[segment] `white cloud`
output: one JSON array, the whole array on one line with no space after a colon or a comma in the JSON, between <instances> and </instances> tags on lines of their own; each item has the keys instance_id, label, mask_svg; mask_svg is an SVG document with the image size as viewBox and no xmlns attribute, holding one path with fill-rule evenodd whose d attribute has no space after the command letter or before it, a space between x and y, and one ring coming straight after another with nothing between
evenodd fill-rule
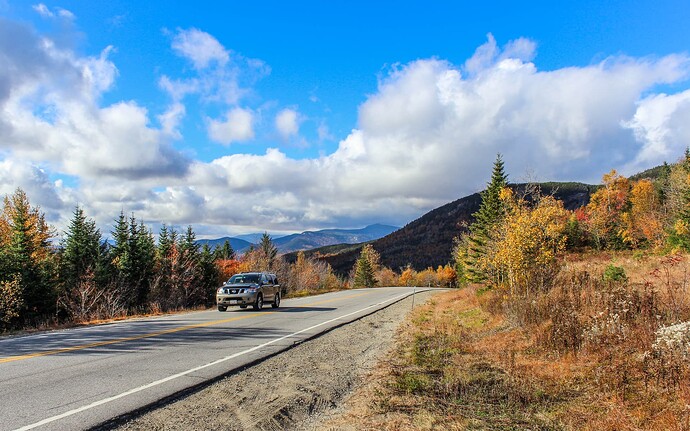
<instances>
[{"instance_id":1,"label":"white cloud","mask_svg":"<svg viewBox=\"0 0 690 431\"><path fill-rule=\"evenodd\" d=\"M45 18L56 18L56 13L52 11L43 3L40 3L32 6L32 8L40 15ZM68 20L72 20L76 17L71 11L58 7L53 9L57 12L58 17Z\"/></svg>"},{"instance_id":2,"label":"white cloud","mask_svg":"<svg viewBox=\"0 0 690 431\"><path fill-rule=\"evenodd\" d=\"M158 116L158 119L162 127L163 133L174 139L182 139L182 135L178 129L179 126L186 113L186 108L182 103L176 102L171 105L166 112Z\"/></svg>"},{"instance_id":3,"label":"white cloud","mask_svg":"<svg viewBox=\"0 0 690 431\"><path fill-rule=\"evenodd\" d=\"M325 122L321 122L317 128L317 133L319 141L322 142L328 140L328 141L333 140L335 139L333 135L330 133L330 130L328 126Z\"/></svg>"},{"instance_id":4,"label":"white cloud","mask_svg":"<svg viewBox=\"0 0 690 431\"><path fill-rule=\"evenodd\" d=\"M671 95L664 94L652 95L639 102L638 107L632 120L625 122L624 126L633 130L641 147L633 161L629 163L628 170L641 170L663 161L672 162L679 158L690 144L690 89L680 93Z\"/></svg>"},{"instance_id":5,"label":"white cloud","mask_svg":"<svg viewBox=\"0 0 690 431\"><path fill-rule=\"evenodd\" d=\"M544 180L577 180L597 182L603 172L633 163L642 153L648 131L656 125L664 130L674 127L681 142L687 129L676 125L690 123L686 109L688 94L639 100L657 84L679 82L690 70L687 56L669 56L657 59L609 58L595 65L540 72L534 64L516 57L530 58L534 45L519 40L502 49L495 47L466 78L459 68L447 62L435 59L414 61L394 71L380 82L378 91L359 107L359 127L342 140L334 153L313 159L295 160L275 148L262 155L233 154L208 164L197 163L191 168L189 181L200 195L206 196L205 207L208 221L245 225L253 223L267 229L295 229L336 224L356 225L379 220L402 224L434 207L484 188L496 153L503 153L509 173L518 180L527 170ZM248 200L260 203L239 214L224 214L223 202ZM292 120L298 117L296 110L284 120L283 136L297 133ZM660 152L644 157L644 168L664 161ZM645 115L645 108L657 113L653 116ZM671 136L662 134L666 146ZM652 106L663 102L664 109ZM680 150L678 144L668 152Z\"/></svg>"},{"instance_id":6,"label":"white cloud","mask_svg":"<svg viewBox=\"0 0 690 431\"><path fill-rule=\"evenodd\" d=\"M239 108L235 108L227 112L224 122L210 119L207 127L208 133L212 140L227 145L233 142L246 141L254 138L254 128L253 130L254 116L250 110Z\"/></svg>"},{"instance_id":7,"label":"white cloud","mask_svg":"<svg viewBox=\"0 0 690 431\"><path fill-rule=\"evenodd\" d=\"M38 13L42 16L47 18L54 17L54 15L48 8L45 4L41 3L34 5L31 7Z\"/></svg>"},{"instance_id":8,"label":"white cloud","mask_svg":"<svg viewBox=\"0 0 690 431\"><path fill-rule=\"evenodd\" d=\"M61 49L24 26L7 21L0 23L0 47L4 60L0 65L0 148L5 148L20 158L49 163L52 168L67 174L89 178L104 177L125 177L133 179L155 176L183 175L189 162L169 145L166 131L151 127L147 110L133 101L116 103L105 107L99 107L101 94L111 88L117 74L116 66L107 58L113 48L107 46L98 57L76 57L72 51Z\"/></svg>"},{"instance_id":9,"label":"white cloud","mask_svg":"<svg viewBox=\"0 0 690 431\"><path fill-rule=\"evenodd\" d=\"M299 127L300 117L298 111L289 108L285 108L276 115L275 122L276 129L284 140L288 140L290 137L295 136L299 133Z\"/></svg>"},{"instance_id":10,"label":"white cloud","mask_svg":"<svg viewBox=\"0 0 690 431\"><path fill-rule=\"evenodd\" d=\"M172 48L180 55L190 60L196 69L204 69L214 62L218 63L220 66L224 66L229 60L229 53L214 37L207 33L194 28L186 30L179 30L172 43Z\"/></svg>"},{"instance_id":11,"label":"white cloud","mask_svg":"<svg viewBox=\"0 0 690 431\"><path fill-rule=\"evenodd\" d=\"M31 198L41 203L43 210L63 210L63 203L56 190L55 184L50 181L46 172L37 166L25 160L7 158L0 161L0 195L10 195L18 188L22 188Z\"/></svg>"},{"instance_id":12,"label":"white cloud","mask_svg":"<svg viewBox=\"0 0 690 431\"><path fill-rule=\"evenodd\" d=\"M595 64L543 72L533 61L537 45L523 38L499 47L492 36L462 66L438 59L416 60L393 70L359 108L358 127L342 138L334 152L313 158L296 159L273 147L262 154L230 154L207 163L191 159L172 144L187 148L182 123L190 113L184 99L197 95L199 104L225 113L218 118L207 118L206 130L211 139L224 144L255 138L255 110L239 107L238 102L253 92L252 82L269 72L263 62L237 57L211 36L198 30L180 30L173 41L174 49L194 63L195 69L187 76L163 75L158 85L173 98L166 110L156 116L134 99L104 104L102 95L114 86L118 71L107 47L99 56L85 57L55 46L29 28L0 18L0 170L0 192L11 192L18 184L27 189L33 201L56 212L80 202L105 230L122 209L149 223L193 224L200 230L284 231L343 225L356 226L377 221L403 224L434 207L484 188L496 153L503 153L511 178L518 178L530 168L539 179L598 181L602 173L622 166L625 174L679 157L690 138L690 90L671 94L653 94L659 84L679 84L690 73L690 60L684 55L649 58L612 57ZM274 125L282 140L292 140L300 135L302 116L295 107L278 111ZM51 176L73 176L72 187L50 181ZM331 138L325 120L317 129L319 139Z\"/></svg>"},{"instance_id":13,"label":"white cloud","mask_svg":"<svg viewBox=\"0 0 690 431\"><path fill-rule=\"evenodd\" d=\"M71 20L75 19L75 15L70 11L62 8L57 8L58 14L60 17Z\"/></svg>"}]
</instances>

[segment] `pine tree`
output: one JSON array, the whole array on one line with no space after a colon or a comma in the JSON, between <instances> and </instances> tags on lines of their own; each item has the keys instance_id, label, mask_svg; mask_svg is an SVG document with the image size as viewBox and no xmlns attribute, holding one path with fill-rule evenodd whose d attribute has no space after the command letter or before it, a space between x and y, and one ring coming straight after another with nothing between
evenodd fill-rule
<instances>
[{"instance_id":1,"label":"pine tree","mask_svg":"<svg viewBox=\"0 0 690 431\"><path fill-rule=\"evenodd\" d=\"M137 225L133 217L131 222L134 223L135 241L136 246L134 248L137 254L133 254L133 259L135 263L135 273L133 278L136 288L136 306L147 306L151 288L155 274L155 263L156 247L152 232L142 222Z\"/></svg>"},{"instance_id":2,"label":"pine tree","mask_svg":"<svg viewBox=\"0 0 690 431\"><path fill-rule=\"evenodd\" d=\"M198 267L199 277L199 281L201 288L203 302L207 305L212 305L214 302L216 289L220 283L220 273L215 263L215 258L208 245L209 244L204 244L199 255Z\"/></svg>"},{"instance_id":3,"label":"pine tree","mask_svg":"<svg viewBox=\"0 0 690 431\"><path fill-rule=\"evenodd\" d=\"M377 285L378 281L375 275L379 265L379 255L370 244L366 244L362 249L360 255L355 264L353 282L353 287L357 288L364 287L373 287Z\"/></svg>"},{"instance_id":4,"label":"pine tree","mask_svg":"<svg viewBox=\"0 0 690 431\"><path fill-rule=\"evenodd\" d=\"M156 250L156 258L155 275L151 291L150 302L158 305L161 309L166 310L170 307L172 286L172 263L171 258L173 250L177 247L176 242L176 233L174 229L169 230L167 226L163 224L159 233L158 244Z\"/></svg>"},{"instance_id":5,"label":"pine tree","mask_svg":"<svg viewBox=\"0 0 690 431\"><path fill-rule=\"evenodd\" d=\"M507 176L504 170L504 163L501 155L497 154L493 167L491 179L485 191L481 193L482 201L479 210L473 215L474 221L470 227L467 245L464 275L469 281L478 282L485 281L487 276L482 268L481 259L487 254L487 247L492 237L492 229L505 215L505 208L500 196L501 190L507 186Z\"/></svg>"},{"instance_id":6,"label":"pine tree","mask_svg":"<svg viewBox=\"0 0 690 431\"><path fill-rule=\"evenodd\" d=\"M119 277L124 279L125 275L129 273L130 261L130 256L129 225L123 210L121 212L118 219L116 220L115 229L111 234L113 235L114 243L111 253L114 265L118 272Z\"/></svg>"},{"instance_id":7,"label":"pine tree","mask_svg":"<svg viewBox=\"0 0 690 431\"><path fill-rule=\"evenodd\" d=\"M203 293L201 290L201 284L198 279L199 247L196 241L196 236L191 225L190 225L180 242L180 265L178 266L179 274L179 290L181 305L185 307L197 304L203 301Z\"/></svg>"},{"instance_id":8,"label":"pine tree","mask_svg":"<svg viewBox=\"0 0 690 431\"><path fill-rule=\"evenodd\" d=\"M231 245L229 240L226 240L222 247L216 247L213 252L214 258L216 260L233 260L236 258L236 254L234 250Z\"/></svg>"},{"instance_id":9,"label":"pine tree","mask_svg":"<svg viewBox=\"0 0 690 431\"><path fill-rule=\"evenodd\" d=\"M260 251L261 257L261 270L268 271L272 270L277 256L278 251L267 232L264 233L260 242L258 250Z\"/></svg>"},{"instance_id":10,"label":"pine tree","mask_svg":"<svg viewBox=\"0 0 690 431\"><path fill-rule=\"evenodd\" d=\"M83 209L77 206L74 211L64 242L64 250L62 254L61 265L61 278L63 283L63 287L68 290L76 286L80 279L88 272L95 272L101 251L100 243L102 238L100 232L96 227L95 221L88 219L85 215Z\"/></svg>"}]
</instances>

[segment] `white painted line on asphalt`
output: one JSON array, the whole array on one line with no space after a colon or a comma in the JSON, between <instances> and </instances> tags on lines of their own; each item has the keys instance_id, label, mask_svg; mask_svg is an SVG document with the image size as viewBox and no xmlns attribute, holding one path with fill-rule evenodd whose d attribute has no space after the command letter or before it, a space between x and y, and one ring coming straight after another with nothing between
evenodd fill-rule
<instances>
[{"instance_id":1,"label":"white painted line on asphalt","mask_svg":"<svg viewBox=\"0 0 690 431\"><path fill-rule=\"evenodd\" d=\"M100 400L92 403L40 421L17 429L14 431L21 431L30 430L53 422L91 409L162 384L201 370L206 368L211 367L284 340L319 327L362 312L369 309L391 302L410 295L412 293L406 293L366 307L361 309L329 320L312 326L285 336L269 341L251 348L225 357L207 364L190 369L130 390L117 395Z\"/></svg>"}]
</instances>

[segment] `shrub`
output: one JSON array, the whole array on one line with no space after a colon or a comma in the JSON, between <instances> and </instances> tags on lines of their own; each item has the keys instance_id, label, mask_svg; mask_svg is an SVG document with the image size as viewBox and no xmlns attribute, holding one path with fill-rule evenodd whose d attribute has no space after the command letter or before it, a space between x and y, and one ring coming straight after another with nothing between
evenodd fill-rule
<instances>
[{"instance_id":1,"label":"shrub","mask_svg":"<svg viewBox=\"0 0 690 431\"><path fill-rule=\"evenodd\" d=\"M604 281L611 282L627 281L627 277L624 268L616 266L611 264L606 267L603 276Z\"/></svg>"}]
</instances>

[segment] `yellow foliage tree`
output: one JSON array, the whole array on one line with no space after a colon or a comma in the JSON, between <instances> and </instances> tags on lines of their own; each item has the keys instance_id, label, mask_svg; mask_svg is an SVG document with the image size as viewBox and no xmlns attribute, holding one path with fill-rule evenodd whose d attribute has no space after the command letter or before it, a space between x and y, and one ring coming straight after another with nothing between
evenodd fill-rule
<instances>
[{"instance_id":1,"label":"yellow foliage tree","mask_svg":"<svg viewBox=\"0 0 690 431\"><path fill-rule=\"evenodd\" d=\"M400 276L398 284L401 286L410 286L414 284L415 275L416 275L414 270L408 265L403 271Z\"/></svg>"},{"instance_id":2,"label":"yellow foliage tree","mask_svg":"<svg viewBox=\"0 0 690 431\"><path fill-rule=\"evenodd\" d=\"M620 235L626 243L635 248L645 244L655 248L663 244L664 238L664 229L663 222L658 194L653 182L647 179L644 179L633 183L630 193L630 210L622 214L621 218L622 224Z\"/></svg>"},{"instance_id":3,"label":"yellow foliage tree","mask_svg":"<svg viewBox=\"0 0 690 431\"><path fill-rule=\"evenodd\" d=\"M522 199L516 199L509 190L501 195L509 210L503 223L499 226L498 239L492 247L494 252L489 263L495 271L504 274L503 284L507 284L512 295L529 296L537 292L548 289L559 268L557 255L565 250L566 238L565 234L569 212L563 208L562 202L551 196L541 197L532 206Z\"/></svg>"},{"instance_id":4,"label":"yellow foliage tree","mask_svg":"<svg viewBox=\"0 0 690 431\"><path fill-rule=\"evenodd\" d=\"M451 287L454 285L456 278L456 271L450 265L446 264L445 266L438 266L436 273L438 284L443 287Z\"/></svg>"}]
</instances>

